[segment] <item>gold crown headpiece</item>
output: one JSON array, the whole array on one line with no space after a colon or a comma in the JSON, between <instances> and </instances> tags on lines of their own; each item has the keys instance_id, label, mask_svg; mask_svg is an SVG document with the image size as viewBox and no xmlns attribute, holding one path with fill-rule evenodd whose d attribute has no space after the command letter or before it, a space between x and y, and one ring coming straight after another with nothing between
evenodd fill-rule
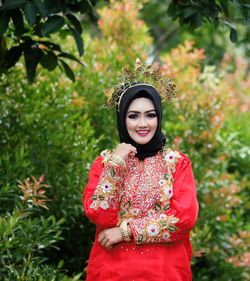
<instances>
[{"instance_id":1,"label":"gold crown headpiece","mask_svg":"<svg viewBox=\"0 0 250 281\"><path fill-rule=\"evenodd\" d=\"M106 103L107 107L111 108L115 107L118 108L122 97L125 92L130 88L137 85L149 85L156 89L159 93L161 97L162 102L169 102L173 100L176 96L176 86L173 80L168 78L163 77L160 70L160 66L152 65L144 65L137 57L134 70L126 69L118 75L118 83L112 88L104 91L107 98L107 102Z\"/></svg>"}]
</instances>

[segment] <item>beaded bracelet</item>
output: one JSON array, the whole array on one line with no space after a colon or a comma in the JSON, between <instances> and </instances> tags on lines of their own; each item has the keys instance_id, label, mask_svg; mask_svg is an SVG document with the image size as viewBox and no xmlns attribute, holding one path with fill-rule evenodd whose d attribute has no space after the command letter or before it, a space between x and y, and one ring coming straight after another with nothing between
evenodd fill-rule
<instances>
[{"instance_id":1,"label":"beaded bracelet","mask_svg":"<svg viewBox=\"0 0 250 281\"><path fill-rule=\"evenodd\" d=\"M113 154L111 155L107 158L107 160L111 165L116 166L121 166L125 168L126 167L126 163L125 162L120 156Z\"/></svg>"},{"instance_id":2,"label":"beaded bracelet","mask_svg":"<svg viewBox=\"0 0 250 281\"><path fill-rule=\"evenodd\" d=\"M128 220L123 220L119 227L124 241L126 242L130 242L131 241L131 237L129 236L128 229Z\"/></svg>"}]
</instances>

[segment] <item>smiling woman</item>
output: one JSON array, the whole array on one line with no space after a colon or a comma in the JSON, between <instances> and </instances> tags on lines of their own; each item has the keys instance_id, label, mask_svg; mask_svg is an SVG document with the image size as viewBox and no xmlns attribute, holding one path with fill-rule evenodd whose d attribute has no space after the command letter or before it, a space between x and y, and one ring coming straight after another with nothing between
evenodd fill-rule
<instances>
[{"instance_id":1,"label":"smiling woman","mask_svg":"<svg viewBox=\"0 0 250 281\"><path fill-rule=\"evenodd\" d=\"M185 154L171 149L165 146L165 137L161 130L162 117L161 96L155 85L144 82L133 82L129 83L126 79L126 85L121 85L121 89L112 93L116 98L112 97L117 111L117 126L120 142L114 150L105 150L95 160L90 171L89 180L84 192L83 201L85 213L96 225L96 238L90 255L87 273L87 281L111 280L113 281L138 280L191 281L192 277L190 266L191 254L191 247L189 234L197 219L198 209L194 179L190 160ZM164 92L168 87L162 87Z\"/></svg>"},{"instance_id":2,"label":"smiling woman","mask_svg":"<svg viewBox=\"0 0 250 281\"><path fill-rule=\"evenodd\" d=\"M126 125L129 135L136 143L141 144L145 144L149 142L155 134L157 127L157 117L153 102L149 99L145 98L137 98L131 102L130 106L129 106L126 118Z\"/></svg>"}]
</instances>

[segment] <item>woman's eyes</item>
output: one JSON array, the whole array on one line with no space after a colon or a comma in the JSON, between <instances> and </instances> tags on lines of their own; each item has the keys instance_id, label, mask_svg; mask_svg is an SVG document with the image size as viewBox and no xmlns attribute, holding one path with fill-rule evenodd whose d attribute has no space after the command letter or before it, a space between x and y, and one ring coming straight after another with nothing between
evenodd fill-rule
<instances>
[{"instance_id":1,"label":"woman's eyes","mask_svg":"<svg viewBox=\"0 0 250 281\"><path fill-rule=\"evenodd\" d=\"M154 113L149 113L145 116L150 119L157 117L158 116ZM129 117L127 118L131 119L135 119L139 117L139 114L131 114L127 116Z\"/></svg>"},{"instance_id":2,"label":"woman's eyes","mask_svg":"<svg viewBox=\"0 0 250 281\"><path fill-rule=\"evenodd\" d=\"M150 113L146 116L149 118L155 118L157 115L154 113Z\"/></svg>"},{"instance_id":3,"label":"woman's eyes","mask_svg":"<svg viewBox=\"0 0 250 281\"><path fill-rule=\"evenodd\" d=\"M138 116L138 114L131 114L127 116L129 117L128 118L132 119L136 119Z\"/></svg>"}]
</instances>

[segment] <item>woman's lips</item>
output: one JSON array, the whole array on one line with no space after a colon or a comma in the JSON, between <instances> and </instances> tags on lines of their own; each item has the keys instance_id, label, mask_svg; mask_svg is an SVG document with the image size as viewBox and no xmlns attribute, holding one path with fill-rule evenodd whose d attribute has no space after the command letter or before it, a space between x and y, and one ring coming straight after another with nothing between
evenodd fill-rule
<instances>
[{"instance_id":1,"label":"woman's lips","mask_svg":"<svg viewBox=\"0 0 250 281\"><path fill-rule=\"evenodd\" d=\"M144 137L148 135L149 131L150 130L140 130L136 131L136 132L139 136Z\"/></svg>"}]
</instances>

